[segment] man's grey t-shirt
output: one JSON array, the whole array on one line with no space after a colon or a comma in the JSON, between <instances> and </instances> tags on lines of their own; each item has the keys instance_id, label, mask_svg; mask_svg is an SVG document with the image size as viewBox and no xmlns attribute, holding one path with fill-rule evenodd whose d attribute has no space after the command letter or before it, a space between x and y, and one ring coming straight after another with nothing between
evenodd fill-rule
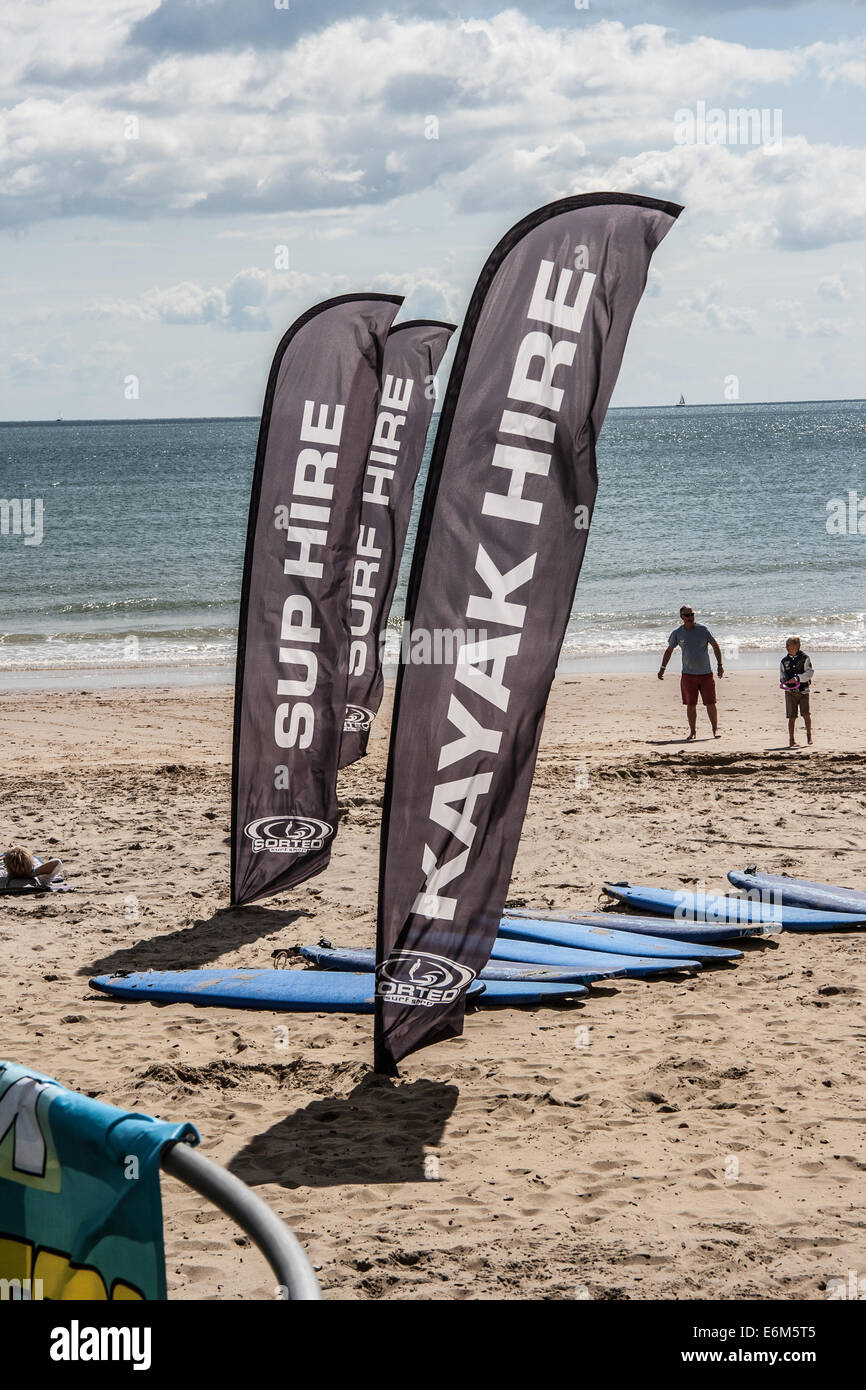
<instances>
[{"instance_id":1,"label":"man's grey t-shirt","mask_svg":"<svg viewBox=\"0 0 866 1390\"><path fill-rule=\"evenodd\" d=\"M711 667L708 648L708 643L712 638L710 631L704 625L696 624L690 631L683 624L672 632L668 640L668 647L680 647L682 655L682 674L700 675L711 674Z\"/></svg>"}]
</instances>

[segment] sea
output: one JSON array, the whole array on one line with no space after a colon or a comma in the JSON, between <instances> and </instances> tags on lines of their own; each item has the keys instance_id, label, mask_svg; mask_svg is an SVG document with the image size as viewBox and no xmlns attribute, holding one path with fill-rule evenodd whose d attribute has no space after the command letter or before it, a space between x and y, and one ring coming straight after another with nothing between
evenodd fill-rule
<instances>
[{"instance_id":1,"label":"sea","mask_svg":"<svg viewBox=\"0 0 866 1390\"><path fill-rule=\"evenodd\" d=\"M787 635L798 635L817 665L850 667L866 665L866 401L848 401L611 409L598 442L599 493L583 568L561 655L561 670L652 670L686 601L721 642L729 665L770 666L780 659ZM256 418L0 423L0 687L82 687L232 680L244 543L258 422ZM395 653L411 552L436 422L434 417L389 628ZM41 499L41 538L35 526Z\"/></svg>"}]
</instances>

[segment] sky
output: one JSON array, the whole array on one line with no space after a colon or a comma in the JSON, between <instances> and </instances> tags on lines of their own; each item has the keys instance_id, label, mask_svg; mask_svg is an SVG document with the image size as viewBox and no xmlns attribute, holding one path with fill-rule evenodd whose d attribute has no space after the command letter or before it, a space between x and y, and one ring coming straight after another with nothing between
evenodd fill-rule
<instances>
[{"instance_id":1,"label":"sky","mask_svg":"<svg viewBox=\"0 0 866 1390\"><path fill-rule=\"evenodd\" d=\"M350 291L393 291L407 296L401 316L460 320L485 257L506 230L534 207L572 193L617 189L682 202L686 211L658 250L612 404L714 403L862 397L866 282L865 3L802 4L771 0L752 6L714 0L550 0L506 6L486 0L371 0L28 0L0 11L0 420L258 415L273 349L295 316L319 300ZM764 121L738 123L736 110L755 111Z\"/></svg>"}]
</instances>

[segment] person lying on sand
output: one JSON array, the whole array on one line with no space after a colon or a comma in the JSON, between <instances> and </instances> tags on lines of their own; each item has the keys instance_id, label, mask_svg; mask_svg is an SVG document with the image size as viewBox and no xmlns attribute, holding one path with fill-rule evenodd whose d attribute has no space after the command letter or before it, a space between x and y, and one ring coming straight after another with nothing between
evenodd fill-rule
<instances>
[{"instance_id":1,"label":"person lying on sand","mask_svg":"<svg viewBox=\"0 0 866 1390\"><path fill-rule=\"evenodd\" d=\"M689 730L687 742L696 739L697 707L699 694L705 706L714 737L719 739L716 686L711 670L708 648L712 647L716 658L719 679L724 676L721 648L707 627L696 623L694 609L684 604L680 610L681 625L670 634L657 679L663 680L666 667L678 645L682 651L681 701L686 707Z\"/></svg>"},{"instance_id":2,"label":"person lying on sand","mask_svg":"<svg viewBox=\"0 0 866 1390\"><path fill-rule=\"evenodd\" d=\"M797 717L801 715L804 721L808 744L812 745L812 732L810 702L810 686L814 671L810 658L802 650L799 637L789 637L786 642L786 656L782 658L780 665L780 687L785 693L786 714L788 722L789 747L796 747L795 729Z\"/></svg>"},{"instance_id":3,"label":"person lying on sand","mask_svg":"<svg viewBox=\"0 0 866 1390\"><path fill-rule=\"evenodd\" d=\"M60 859L55 858L38 864L33 855L27 850L19 846L13 846L3 854L3 862L8 879L35 879L39 882L46 883L52 881L63 867Z\"/></svg>"}]
</instances>

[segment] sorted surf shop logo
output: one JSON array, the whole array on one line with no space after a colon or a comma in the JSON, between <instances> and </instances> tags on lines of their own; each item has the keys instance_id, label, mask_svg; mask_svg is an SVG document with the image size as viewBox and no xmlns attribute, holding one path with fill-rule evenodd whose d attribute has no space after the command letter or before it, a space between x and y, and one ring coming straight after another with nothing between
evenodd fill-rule
<instances>
[{"instance_id":1,"label":"sorted surf shop logo","mask_svg":"<svg viewBox=\"0 0 866 1390\"><path fill-rule=\"evenodd\" d=\"M371 729L373 714L365 708L357 705L348 705L345 713L343 731L347 733L359 732Z\"/></svg>"},{"instance_id":2,"label":"sorted surf shop logo","mask_svg":"<svg viewBox=\"0 0 866 1390\"><path fill-rule=\"evenodd\" d=\"M377 970L377 991L380 997L392 1003L428 1007L451 1004L456 1001L475 978L475 972L468 967L441 956L423 952L396 951Z\"/></svg>"},{"instance_id":3,"label":"sorted surf shop logo","mask_svg":"<svg viewBox=\"0 0 866 1390\"><path fill-rule=\"evenodd\" d=\"M277 817L272 816L257 819L245 826L245 835L252 841L252 853L266 852L285 854L303 854L322 849L334 832L333 827L320 819L289 816Z\"/></svg>"}]
</instances>

